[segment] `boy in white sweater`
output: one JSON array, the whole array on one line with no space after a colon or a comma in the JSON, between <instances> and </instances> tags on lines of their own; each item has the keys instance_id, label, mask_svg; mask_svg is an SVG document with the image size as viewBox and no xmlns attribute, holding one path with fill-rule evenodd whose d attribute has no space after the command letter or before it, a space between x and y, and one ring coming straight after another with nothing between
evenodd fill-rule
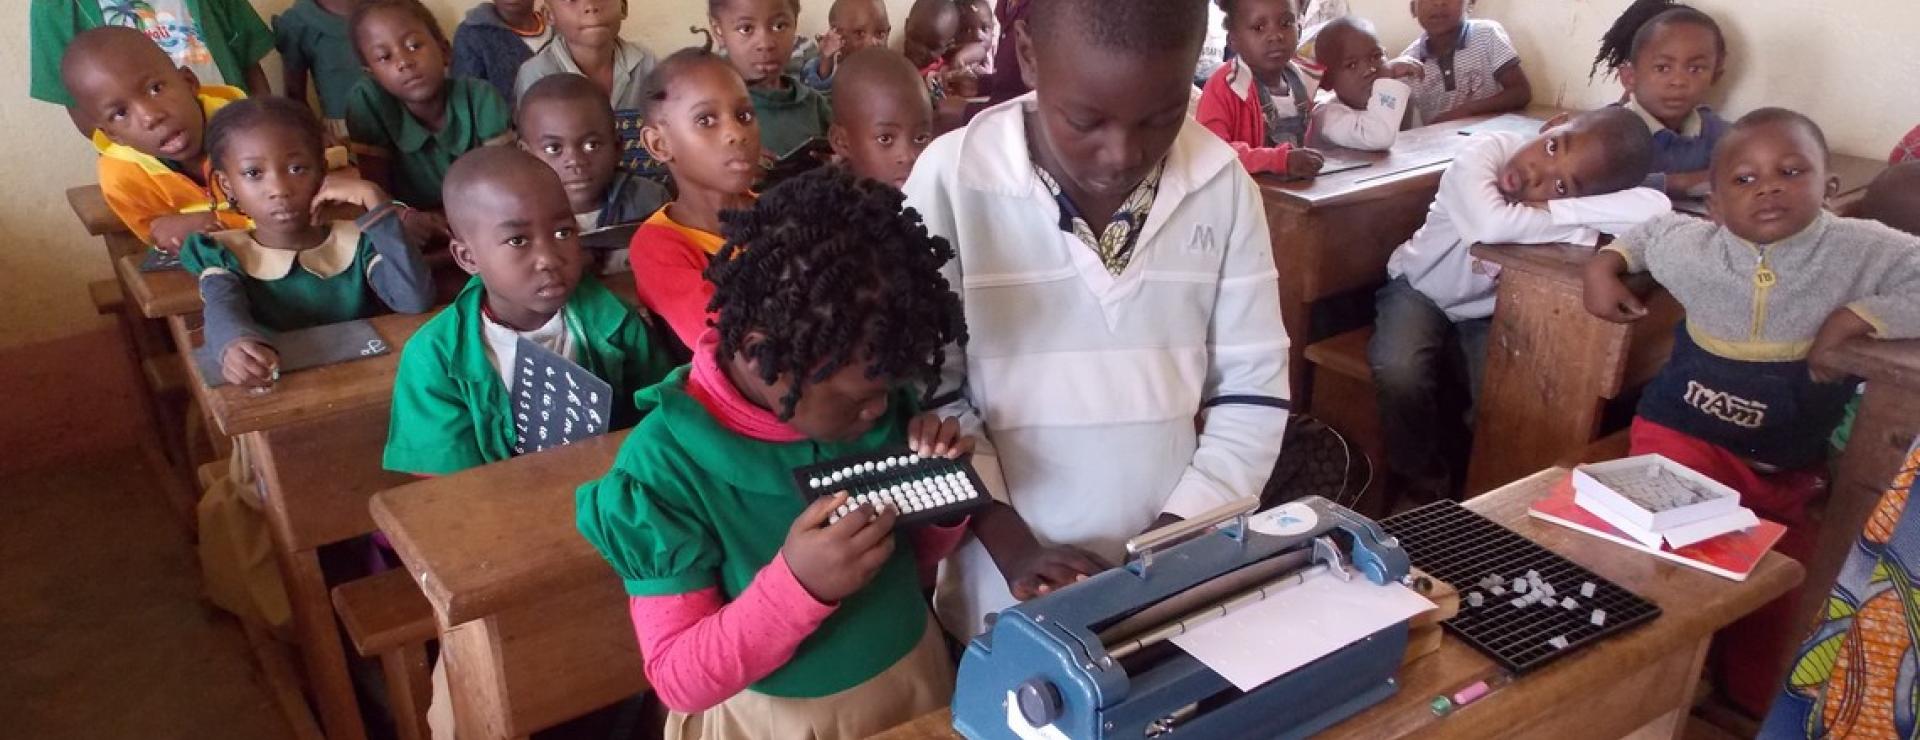
<instances>
[{"instance_id":1,"label":"boy in white sweater","mask_svg":"<svg viewBox=\"0 0 1920 740\"><path fill-rule=\"evenodd\" d=\"M1469 248L1478 243L1571 243L1596 246L1602 233L1617 234L1671 209L1670 201L1657 190L1633 187L1643 181L1651 159L1651 137L1645 124L1629 111L1611 108L1581 114L1534 138L1504 133L1485 134L1456 158L1445 173L1425 225L1388 260L1389 283L1377 293L1375 333L1368 350L1387 449L1387 491L1419 501L1451 497L1458 480L1441 441L1465 437L1442 402L1459 397L1458 384L1464 380L1469 402L1477 400L1499 267L1474 259Z\"/></svg>"},{"instance_id":2,"label":"boy in white sweater","mask_svg":"<svg viewBox=\"0 0 1920 740\"><path fill-rule=\"evenodd\" d=\"M983 616L1060 585L1123 557L1124 540L1154 527L1260 493L1275 463L1287 418L1286 337L1278 305L1277 278L1259 190L1227 144L1185 115L1192 73L1207 22L1205 3L1156 0L1042 0L1016 29L1017 50L1036 92L979 114L968 127L937 140L919 160L904 190L932 233L951 240L958 254L944 269L962 296L970 337L964 354L950 353L942 393L953 400L939 412L962 418L965 432L978 438L974 464L1005 476L997 492L1011 505L974 517L973 536L944 566L935 604L948 630L965 639L982 630Z\"/></svg>"},{"instance_id":3,"label":"boy in white sweater","mask_svg":"<svg viewBox=\"0 0 1920 740\"><path fill-rule=\"evenodd\" d=\"M1335 146L1366 151L1383 151L1391 148L1400 130L1406 125L1412 92L1408 83L1390 77L1383 49L1368 21L1349 16L1332 20L1318 33L1317 52L1325 70L1321 83L1322 93L1312 115L1310 138L1316 146Z\"/></svg>"}]
</instances>

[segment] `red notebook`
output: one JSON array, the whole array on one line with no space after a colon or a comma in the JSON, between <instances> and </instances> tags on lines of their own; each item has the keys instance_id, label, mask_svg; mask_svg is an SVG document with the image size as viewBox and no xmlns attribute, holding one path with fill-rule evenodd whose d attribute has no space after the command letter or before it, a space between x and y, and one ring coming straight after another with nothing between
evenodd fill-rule
<instances>
[{"instance_id":1,"label":"red notebook","mask_svg":"<svg viewBox=\"0 0 1920 740\"><path fill-rule=\"evenodd\" d=\"M1785 526L1762 518L1758 526L1706 540L1677 550L1665 545L1658 549L1650 548L1626 535L1603 520L1587 511L1575 502L1573 487L1569 476L1555 484L1547 496L1533 503L1528 511L1532 516L1736 581L1743 581L1785 533Z\"/></svg>"}]
</instances>

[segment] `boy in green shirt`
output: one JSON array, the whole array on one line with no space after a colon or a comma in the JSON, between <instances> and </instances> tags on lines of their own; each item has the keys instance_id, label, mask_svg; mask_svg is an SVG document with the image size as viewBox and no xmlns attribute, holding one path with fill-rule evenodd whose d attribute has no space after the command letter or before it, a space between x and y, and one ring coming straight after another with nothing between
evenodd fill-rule
<instances>
[{"instance_id":1,"label":"boy in green shirt","mask_svg":"<svg viewBox=\"0 0 1920 740\"><path fill-rule=\"evenodd\" d=\"M33 98L66 107L78 131L90 136L95 124L75 107L75 99L60 78L60 61L67 46L81 31L107 25L131 27L150 37L180 67L191 72L199 85L237 87L249 95L272 94L259 61L275 48L273 35L247 0L152 0L136 3L107 0L32 0L29 13L31 70L29 92Z\"/></svg>"},{"instance_id":2,"label":"boy in green shirt","mask_svg":"<svg viewBox=\"0 0 1920 740\"><path fill-rule=\"evenodd\" d=\"M664 354L655 350L644 319L591 277L583 275L585 265L572 208L557 174L537 158L516 148L488 147L463 156L447 173L446 190L454 260L475 276L449 307L422 326L402 351L395 383L390 430L383 461L387 469L414 474L443 475L512 457L515 440L507 376L521 338L566 357L613 386L613 429L630 427L638 417L631 400L635 391L658 381L670 367Z\"/></svg>"}]
</instances>

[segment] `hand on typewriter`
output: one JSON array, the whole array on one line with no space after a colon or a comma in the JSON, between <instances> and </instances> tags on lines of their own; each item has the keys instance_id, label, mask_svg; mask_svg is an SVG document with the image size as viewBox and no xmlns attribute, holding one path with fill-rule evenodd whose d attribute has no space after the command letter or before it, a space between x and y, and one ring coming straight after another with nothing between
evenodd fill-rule
<instances>
[{"instance_id":1,"label":"hand on typewriter","mask_svg":"<svg viewBox=\"0 0 1920 740\"><path fill-rule=\"evenodd\" d=\"M1038 597L1081 580L1107 569L1093 554L1072 546L1036 547L1021 567L1008 575L1009 590L1016 599L1023 601Z\"/></svg>"},{"instance_id":2,"label":"hand on typewriter","mask_svg":"<svg viewBox=\"0 0 1920 740\"><path fill-rule=\"evenodd\" d=\"M848 499L844 493L819 497L796 518L781 551L796 580L816 599L824 603L838 602L862 589L888 560L894 547L893 526L898 512L885 506L879 511L863 506L832 524L827 524L830 515Z\"/></svg>"},{"instance_id":3,"label":"hand on typewriter","mask_svg":"<svg viewBox=\"0 0 1920 740\"><path fill-rule=\"evenodd\" d=\"M908 429L908 445L911 450L924 457L942 457L950 459L957 459L971 452L976 444L974 438L960 433L958 420L950 417L944 419L931 412L918 415L910 421Z\"/></svg>"}]
</instances>

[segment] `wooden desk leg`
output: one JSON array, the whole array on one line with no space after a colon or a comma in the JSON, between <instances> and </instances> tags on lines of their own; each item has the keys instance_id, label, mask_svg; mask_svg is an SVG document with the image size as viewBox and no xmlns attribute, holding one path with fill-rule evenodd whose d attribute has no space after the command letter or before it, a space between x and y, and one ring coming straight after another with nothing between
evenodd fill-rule
<instances>
[{"instance_id":1,"label":"wooden desk leg","mask_svg":"<svg viewBox=\"0 0 1920 740\"><path fill-rule=\"evenodd\" d=\"M281 549L278 553L308 681L329 740L365 740L366 736L346 661L345 653L316 550L289 551Z\"/></svg>"},{"instance_id":2,"label":"wooden desk leg","mask_svg":"<svg viewBox=\"0 0 1920 740\"><path fill-rule=\"evenodd\" d=\"M481 619L441 632L441 661L447 661L447 680L454 711L457 740L506 740L510 708L504 705L505 677L501 675L497 635L488 619Z\"/></svg>"},{"instance_id":3,"label":"wooden desk leg","mask_svg":"<svg viewBox=\"0 0 1920 740\"><path fill-rule=\"evenodd\" d=\"M1686 674L1692 681L1680 691L1681 703L1668 713L1628 735L1622 740L1681 740L1684 736L1691 716L1693 689L1704 669L1711 638L1703 638L1693 650L1694 654L1691 667Z\"/></svg>"},{"instance_id":4,"label":"wooden desk leg","mask_svg":"<svg viewBox=\"0 0 1920 740\"><path fill-rule=\"evenodd\" d=\"M1466 495L1478 495L1578 454L1596 435L1604 402L1627 365L1629 329L1593 317L1585 311L1578 286L1565 286L1519 270L1507 270L1501 276L1476 417L1476 433L1467 478Z\"/></svg>"},{"instance_id":5,"label":"wooden desk leg","mask_svg":"<svg viewBox=\"0 0 1920 740\"><path fill-rule=\"evenodd\" d=\"M381 663L385 679L390 687L412 687L407 691L388 691L388 696L392 698L394 706L390 707L400 740L428 740L431 736L426 720L425 709L431 698L430 672L425 643L410 643L394 649L400 655L397 660L382 659Z\"/></svg>"},{"instance_id":6,"label":"wooden desk leg","mask_svg":"<svg viewBox=\"0 0 1920 740\"><path fill-rule=\"evenodd\" d=\"M168 317L166 321L181 359L187 369L189 390L193 405L198 407L198 416L201 420L204 438L212 450L214 460L221 459L233 454L232 440L218 433L219 426L207 409L206 397L208 388L197 380L198 375L194 370L194 351L198 346L194 336L195 330L187 324L189 316L177 315Z\"/></svg>"}]
</instances>

